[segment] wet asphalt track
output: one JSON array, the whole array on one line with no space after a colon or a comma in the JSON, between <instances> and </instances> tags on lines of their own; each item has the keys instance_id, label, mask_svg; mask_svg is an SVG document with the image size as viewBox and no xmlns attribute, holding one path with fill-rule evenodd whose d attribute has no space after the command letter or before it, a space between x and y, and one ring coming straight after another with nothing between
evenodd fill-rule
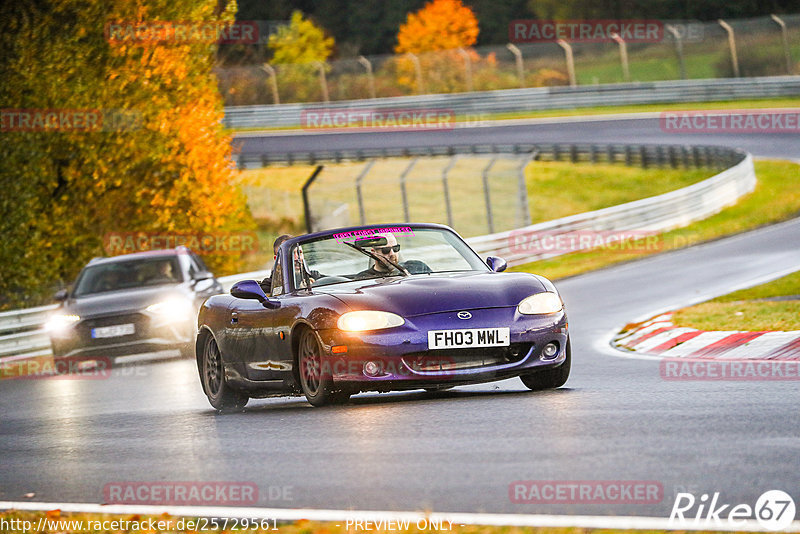
<instances>
[{"instance_id":1,"label":"wet asphalt track","mask_svg":"<svg viewBox=\"0 0 800 534\"><path fill-rule=\"evenodd\" d=\"M31 491L36 501L104 502L103 486L119 481L250 481L260 486L259 506L290 507L668 516L676 491L721 492L722 502L753 504L763 491L782 488L800 502L800 390L797 382L679 382L662 380L657 362L620 358L602 344L612 329L642 315L683 304L800 265L800 219L747 234L566 280L558 284L568 307L573 344L573 372L564 389L531 393L517 380L461 388L432 397L422 393L362 394L345 406L314 410L300 398L252 400L245 412L220 417L210 407L202 394L193 361L171 359L124 366L107 380L17 380L0 382L0 500L20 500ZM503 142L605 141L673 142L740 145L760 156L799 157L798 137L775 135L672 137L653 132L647 121L602 122L450 132ZM518 480L649 480L663 485L663 500L657 504L515 504L509 500L509 483ZM432 140L349 134L248 140L245 149L261 142L277 151L287 143L307 149L324 140L325 146L380 142L422 145Z\"/></svg>"}]
</instances>

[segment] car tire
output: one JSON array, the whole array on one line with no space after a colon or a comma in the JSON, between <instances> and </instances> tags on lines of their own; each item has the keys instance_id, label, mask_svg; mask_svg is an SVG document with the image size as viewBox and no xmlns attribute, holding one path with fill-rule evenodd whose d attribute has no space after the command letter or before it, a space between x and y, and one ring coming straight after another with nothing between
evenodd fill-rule
<instances>
[{"instance_id":1,"label":"car tire","mask_svg":"<svg viewBox=\"0 0 800 534\"><path fill-rule=\"evenodd\" d=\"M226 382L223 363L221 353L213 336L209 335L204 345L200 370L203 388L212 406L221 412L229 412L241 410L248 402L249 396L239 391L232 389Z\"/></svg>"},{"instance_id":2,"label":"car tire","mask_svg":"<svg viewBox=\"0 0 800 534\"><path fill-rule=\"evenodd\" d=\"M314 406L320 406L343 403L349 400L351 394L347 391L334 389L330 371L323 366L323 354L322 345L316 333L311 328L305 328L300 334L297 357L300 386L308 402Z\"/></svg>"},{"instance_id":3,"label":"car tire","mask_svg":"<svg viewBox=\"0 0 800 534\"><path fill-rule=\"evenodd\" d=\"M524 374L519 377L525 386L532 390L540 390L557 388L563 385L567 380L569 376L571 367L571 343L569 338L567 338L566 349L566 357L563 363L557 367L552 369Z\"/></svg>"}]
</instances>

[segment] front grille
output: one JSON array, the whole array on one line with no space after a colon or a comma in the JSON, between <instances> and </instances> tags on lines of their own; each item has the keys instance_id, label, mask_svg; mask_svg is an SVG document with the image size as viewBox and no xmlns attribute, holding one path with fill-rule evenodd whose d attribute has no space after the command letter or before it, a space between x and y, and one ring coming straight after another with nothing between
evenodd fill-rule
<instances>
[{"instance_id":1,"label":"front grille","mask_svg":"<svg viewBox=\"0 0 800 534\"><path fill-rule=\"evenodd\" d=\"M403 356L403 363L415 372L431 372L489 367L511 363L518 362L526 357L533 347L532 343L514 343L506 347L471 348L432 350L413 353Z\"/></svg>"}]
</instances>

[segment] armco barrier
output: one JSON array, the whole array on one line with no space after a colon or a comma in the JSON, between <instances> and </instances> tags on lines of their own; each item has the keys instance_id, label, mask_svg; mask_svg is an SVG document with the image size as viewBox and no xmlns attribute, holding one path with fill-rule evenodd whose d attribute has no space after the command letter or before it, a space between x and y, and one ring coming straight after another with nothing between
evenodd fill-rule
<instances>
[{"instance_id":1,"label":"armco barrier","mask_svg":"<svg viewBox=\"0 0 800 534\"><path fill-rule=\"evenodd\" d=\"M512 266L557 254L533 254L525 250L515 250L512 239L516 237L528 237L544 231L551 235L585 230L600 231L615 231L634 230L659 232L679 227L709 216L734 203L743 195L753 190L756 180L752 156L741 151L716 147L699 153L701 157L708 156L718 163L731 162L731 167L706 180L672 192L612 207L533 225L516 230L469 238L468 242L482 257L493 255L504 257ZM41 307L0 313L0 362L50 354L50 343L42 327L46 318L57 306ZM256 271L218 278L227 291L236 281L251 278L260 279L267 275L269 271ZM647 151L626 151L640 155Z\"/></svg>"},{"instance_id":2,"label":"armco barrier","mask_svg":"<svg viewBox=\"0 0 800 534\"><path fill-rule=\"evenodd\" d=\"M505 113L536 110L641 104L683 103L717 101L732 101L745 99L794 97L800 95L800 76L776 76L770 77L668 81L597 85L593 86L529 88L479 92L410 96L330 102L326 103L225 107L224 125L230 128L268 128L301 126L301 115L304 110L323 108L329 110L416 110L447 109L459 116L480 117L484 114Z\"/></svg>"}]
</instances>

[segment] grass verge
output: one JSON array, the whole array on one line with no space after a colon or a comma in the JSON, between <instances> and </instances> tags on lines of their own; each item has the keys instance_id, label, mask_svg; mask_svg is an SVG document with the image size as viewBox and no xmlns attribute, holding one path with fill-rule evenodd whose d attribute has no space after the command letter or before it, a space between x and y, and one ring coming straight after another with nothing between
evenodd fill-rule
<instances>
[{"instance_id":1,"label":"grass verge","mask_svg":"<svg viewBox=\"0 0 800 534\"><path fill-rule=\"evenodd\" d=\"M585 528L517 527L449 524L445 521L441 526L410 521L407 529L404 521L401 529L386 529L383 523L372 522L349 526L346 522L315 522L304 520L285 522L266 520L257 528L222 529L208 526L211 519L183 518L166 515L150 516L111 514L66 513L55 510L46 512L27 512L11 511L0 513L0 524L5 525L9 524L20 528L4 529L0 531L18 534L70 534L74 533L95 534L110 532L140 532L144 533L169 532L237 533L248 534L265 534L278 532L282 534L351 534L355 532L401 532L409 534L439 532L453 532L463 534L585 534L593 533L606 534L638 533L655 534L673 534L675 531L654 530L596 529ZM194 529L185 527L189 521L193 522ZM697 534L706 534L717 531L697 531ZM220 527L225 518L216 518ZM197 524L205 524L206 528L197 528ZM228 525L235 521L229 518ZM122 526L126 528L107 528ZM29 529L22 528L29 525Z\"/></svg>"},{"instance_id":2,"label":"grass verge","mask_svg":"<svg viewBox=\"0 0 800 534\"><path fill-rule=\"evenodd\" d=\"M576 275L654 254L658 252L680 248L750 230L755 228L789 219L800 214L800 182L797 178L799 166L794 162L766 160L754 162L758 181L754 191L743 198L736 204L715 215L682 228L661 234L655 246L648 245L600 249L583 252L578 252L513 267L512 271L534 272L552 279L558 279Z\"/></svg>"},{"instance_id":3,"label":"grass verge","mask_svg":"<svg viewBox=\"0 0 800 534\"><path fill-rule=\"evenodd\" d=\"M704 330L781 331L800 330L800 271L771 282L718 297L709 301L675 311L672 321L677 325ZM791 300L762 300L785 296L795 297Z\"/></svg>"}]
</instances>

